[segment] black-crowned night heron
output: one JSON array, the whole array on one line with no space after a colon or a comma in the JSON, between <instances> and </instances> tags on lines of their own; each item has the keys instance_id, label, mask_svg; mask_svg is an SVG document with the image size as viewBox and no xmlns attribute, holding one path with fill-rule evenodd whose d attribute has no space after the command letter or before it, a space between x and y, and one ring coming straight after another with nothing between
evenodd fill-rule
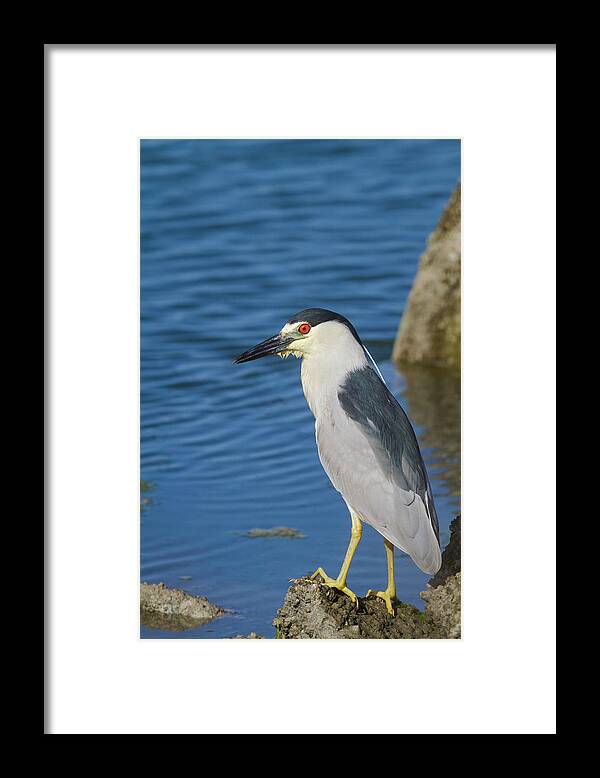
<instances>
[{"instance_id":1,"label":"black-crowned night heron","mask_svg":"<svg viewBox=\"0 0 600 778\"><path fill-rule=\"evenodd\" d=\"M354 327L345 317L328 310L314 308L303 310L291 317L278 334L258 344L235 359L235 365L273 354L285 357L291 354L302 359L301 380L305 397L315 420L316 440L321 463L336 490L340 492L350 512L352 524L350 543L337 578L330 578L320 566L312 576L319 575L327 586L340 590L356 602L356 596L346 585L348 570L362 534L361 522L367 522L383 536L386 550L388 579L385 591L367 591L384 600L388 612L392 613L396 594L394 575L394 546L408 554L423 572L434 575L441 566L438 521L430 484L414 431L403 409L388 389L374 361L362 343Z\"/></svg>"}]
</instances>

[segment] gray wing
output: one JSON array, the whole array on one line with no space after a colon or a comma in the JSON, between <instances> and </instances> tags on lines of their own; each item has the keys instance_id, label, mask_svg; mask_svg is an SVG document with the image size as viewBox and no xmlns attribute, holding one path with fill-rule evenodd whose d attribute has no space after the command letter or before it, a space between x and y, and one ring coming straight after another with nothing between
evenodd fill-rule
<instances>
[{"instance_id":1,"label":"gray wing","mask_svg":"<svg viewBox=\"0 0 600 778\"><path fill-rule=\"evenodd\" d=\"M350 373L338 391L339 407L333 414L330 423L317 423L317 440L321 461L332 482L348 503L366 522L374 526L382 535L411 556L417 565L427 573L436 573L441 563L438 521L430 485L415 433L404 411L385 385L369 366Z\"/></svg>"}]
</instances>

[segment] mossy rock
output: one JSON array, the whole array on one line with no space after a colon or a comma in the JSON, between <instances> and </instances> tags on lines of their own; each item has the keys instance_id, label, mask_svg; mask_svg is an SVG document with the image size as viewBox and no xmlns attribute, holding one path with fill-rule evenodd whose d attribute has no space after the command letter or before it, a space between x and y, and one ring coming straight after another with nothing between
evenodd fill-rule
<instances>
[{"instance_id":1,"label":"mossy rock","mask_svg":"<svg viewBox=\"0 0 600 778\"><path fill-rule=\"evenodd\" d=\"M225 614L225 610L211 603L204 597L191 594L180 589L170 588L163 583L154 584L140 583L140 619L142 624L147 627L169 631L181 631L202 625L217 617Z\"/></svg>"},{"instance_id":2,"label":"mossy rock","mask_svg":"<svg viewBox=\"0 0 600 778\"><path fill-rule=\"evenodd\" d=\"M409 604L399 602L393 615L388 613L382 600L374 596L361 598L354 603L344 594L323 584L320 580L307 577L292 580L284 601L273 622L277 639L456 639L461 637L461 584L460 515L450 524L451 534L450 539L442 555L442 565L439 572L429 581L426 591L420 594L426 605L424 612Z\"/></svg>"},{"instance_id":3,"label":"mossy rock","mask_svg":"<svg viewBox=\"0 0 600 778\"><path fill-rule=\"evenodd\" d=\"M402 602L396 607L394 616L388 613L383 602L377 597L359 598L355 604L344 594L308 577L304 577L293 581L273 623L278 637L284 639L414 639L446 637L430 616L411 605Z\"/></svg>"},{"instance_id":4,"label":"mossy rock","mask_svg":"<svg viewBox=\"0 0 600 778\"><path fill-rule=\"evenodd\" d=\"M459 369L461 356L461 188L459 183L452 195L435 230L429 237L427 247L420 259L419 268L401 320L391 358L399 366L405 364L418 364Z\"/></svg>"}]
</instances>

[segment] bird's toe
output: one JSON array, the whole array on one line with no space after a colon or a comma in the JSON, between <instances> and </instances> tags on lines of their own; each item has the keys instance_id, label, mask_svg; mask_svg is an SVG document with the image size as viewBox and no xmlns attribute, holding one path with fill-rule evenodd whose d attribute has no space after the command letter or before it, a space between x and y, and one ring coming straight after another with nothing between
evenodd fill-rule
<instances>
[{"instance_id":1,"label":"bird's toe","mask_svg":"<svg viewBox=\"0 0 600 778\"><path fill-rule=\"evenodd\" d=\"M383 591L372 590L370 589L367 593L366 597L374 596L383 600L386 606L386 610L390 615L394 615L394 603L397 603L398 601L394 593L387 590Z\"/></svg>"},{"instance_id":2,"label":"bird's toe","mask_svg":"<svg viewBox=\"0 0 600 778\"><path fill-rule=\"evenodd\" d=\"M356 603L358 598L355 593L348 588L343 580L330 578L320 566L311 576L311 579L316 579L318 575L321 579L320 583L330 588L336 589L349 597L352 602Z\"/></svg>"}]
</instances>

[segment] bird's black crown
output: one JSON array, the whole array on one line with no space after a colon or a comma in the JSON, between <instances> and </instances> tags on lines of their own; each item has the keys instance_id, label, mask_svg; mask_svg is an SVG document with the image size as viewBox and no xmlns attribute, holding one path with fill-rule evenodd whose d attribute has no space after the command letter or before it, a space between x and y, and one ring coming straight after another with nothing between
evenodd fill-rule
<instances>
[{"instance_id":1,"label":"bird's black crown","mask_svg":"<svg viewBox=\"0 0 600 778\"><path fill-rule=\"evenodd\" d=\"M291 317L288 321L289 325L300 321L305 321L313 327L327 321L336 321L345 325L351 332L356 340L362 345L360 338L356 330L350 321L345 317L337 313L330 310L319 308L309 308L298 312Z\"/></svg>"}]
</instances>

